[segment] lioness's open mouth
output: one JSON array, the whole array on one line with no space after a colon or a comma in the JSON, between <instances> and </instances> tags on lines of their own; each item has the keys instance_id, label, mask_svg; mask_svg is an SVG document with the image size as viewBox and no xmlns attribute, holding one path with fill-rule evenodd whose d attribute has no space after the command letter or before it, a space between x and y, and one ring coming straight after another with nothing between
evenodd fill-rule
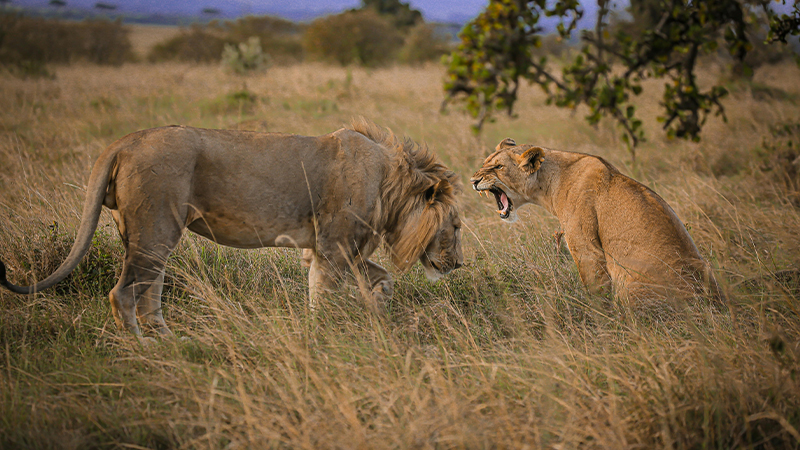
<instances>
[{"instance_id":1,"label":"lioness's open mouth","mask_svg":"<svg viewBox=\"0 0 800 450\"><path fill-rule=\"evenodd\" d=\"M513 209L513 205L510 199L503 190L495 186L493 186L487 189L481 190L476 189L480 194L484 191L490 191L494 196L498 207L498 211L501 219L507 219L510 215Z\"/></svg>"}]
</instances>

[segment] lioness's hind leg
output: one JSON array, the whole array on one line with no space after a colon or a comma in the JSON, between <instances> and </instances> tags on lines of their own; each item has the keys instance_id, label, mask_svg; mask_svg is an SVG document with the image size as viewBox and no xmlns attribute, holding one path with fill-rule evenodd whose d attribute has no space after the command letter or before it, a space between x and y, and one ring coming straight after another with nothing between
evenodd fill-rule
<instances>
[{"instance_id":1,"label":"lioness's hind leg","mask_svg":"<svg viewBox=\"0 0 800 450\"><path fill-rule=\"evenodd\" d=\"M182 235L182 226L171 217L167 218L149 217L147 223L142 224L138 217L126 218L119 213L114 216L123 239L125 254L121 276L117 284L110 293L110 300L113 314L118 327L126 329L137 336L141 334L140 324L145 325L162 335L172 335L162 316L161 298L166 262ZM138 234L130 233L137 229Z\"/></svg>"},{"instance_id":2,"label":"lioness's hind leg","mask_svg":"<svg viewBox=\"0 0 800 450\"><path fill-rule=\"evenodd\" d=\"M138 335L142 334L139 324L146 325L162 335L172 335L163 318L161 304L161 297L166 259L171 252L163 251L147 255L140 251L134 250L129 248L124 259L122 273L119 281L110 294L110 300L113 314L118 327L126 329L132 333Z\"/></svg>"},{"instance_id":3,"label":"lioness's hind leg","mask_svg":"<svg viewBox=\"0 0 800 450\"><path fill-rule=\"evenodd\" d=\"M118 282L109 294L109 298L113 317L118 328L127 330L135 335L141 335L136 318L135 310L136 306L133 290L133 284L135 281L135 277L130 269L126 270L126 265L124 264L122 274Z\"/></svg>"}]
</instances>

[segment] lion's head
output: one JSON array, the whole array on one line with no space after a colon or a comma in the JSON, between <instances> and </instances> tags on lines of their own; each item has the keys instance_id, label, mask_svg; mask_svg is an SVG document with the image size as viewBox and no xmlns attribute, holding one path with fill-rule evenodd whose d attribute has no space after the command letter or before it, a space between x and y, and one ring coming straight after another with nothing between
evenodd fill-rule
<instances>
[{"instance_id":1,"label":"lion's head","mask_svg":"<svg viewBox=\"0 0 800 450\"><path fill-rule=\"evenodd\" d=\"M433 281L461 266L464 261L461 246L461 222L455 200L455 196L458 186L455 174L449 170L436 175L441 176L435 184L426 188L420 193L406 198L408 208L402 208L406 213L397 217L396 240L386 239L392 250L393 262L400 270L405 271L419 258L427 278Z\"/></svg>"},{"instance_id":2,"label":"lion's head","mask_svg":"<svg viewBox=\"0 0 800 450\"><path fill-rule=\"evenodd\" d=\"M517 146L513 139L507 138L498 144L495 151L484 161L483 165L473 176L470 181L474 189L480 193L487 191L494 195L500 218L508 222L515 222L518 217L515 209L531 201L523 193L530 190L529 184L537 182L535 177L531 177L541 166L544 156L544 148L528 145Z\"/></svg>"},{"instance_id":3,"label":"lion's head","mask_svg":"<svg viewBox=\"0 0 800 450\"><path fill-rule=\"evenodd\" d=\"M432 281L436 281L444 275L463 265L463 256L461 248L461 222L457 208L453 207L434 235L425 249L419 257L427 278Z\"/></svg>"},{"instance_id":4,"label":"lion's head","mask_svg":"<svg viewBox=\"0 0 800 450\"><path fill-rule=\"evenodd\" d=\"M393 262L400 271L406 271L419 259L428 278L435 280L461 266L463 262L461 246L461 222L455 196L461 188L455 173L448 169L425 147L416 144L410 140L400 140L391 131L362 120L354 122L351 128L383 146L391 155L394 167L384 180L381 187L380 214L373 220L372 227L386 230L385 238L391 252Z\"/></svg>"}]
</instances>

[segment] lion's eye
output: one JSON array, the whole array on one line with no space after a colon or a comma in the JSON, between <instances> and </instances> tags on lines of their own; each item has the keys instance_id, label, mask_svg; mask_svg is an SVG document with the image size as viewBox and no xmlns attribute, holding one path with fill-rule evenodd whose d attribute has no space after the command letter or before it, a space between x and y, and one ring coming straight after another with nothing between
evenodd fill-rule
<instances>
[{"instance_id":1,"label":"lion's eye","mask_svg":"<svg viewBox=\"0 0 800 450\"><path fill-rule=\"evenodd\" d=\"M494 168L495 170L499 170L504 168L505 167L501 164L497 164Z\"/></svg>"}]
</instances>

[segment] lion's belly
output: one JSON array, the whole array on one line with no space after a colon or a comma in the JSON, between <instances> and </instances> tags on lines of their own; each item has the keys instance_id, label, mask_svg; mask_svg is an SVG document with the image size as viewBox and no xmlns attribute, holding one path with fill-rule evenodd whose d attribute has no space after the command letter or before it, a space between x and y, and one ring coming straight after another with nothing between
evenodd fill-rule
<instances>
[{"instance_id":1,"label":"lion's belly","mask_svg":"<svg viewBox=\"0 0 800 450\"><path fill-rule=\"evenodd\" d=\"M219 244L239 248L285 247L300 248L313 248L315 243L315 235L313 226L282 225L279 221L271 223L251 223L243 222L234 224L229 221L219 219L212 217L207 217L193 221L188 225L188 229Z\"/></svg>"}]
</instances>

